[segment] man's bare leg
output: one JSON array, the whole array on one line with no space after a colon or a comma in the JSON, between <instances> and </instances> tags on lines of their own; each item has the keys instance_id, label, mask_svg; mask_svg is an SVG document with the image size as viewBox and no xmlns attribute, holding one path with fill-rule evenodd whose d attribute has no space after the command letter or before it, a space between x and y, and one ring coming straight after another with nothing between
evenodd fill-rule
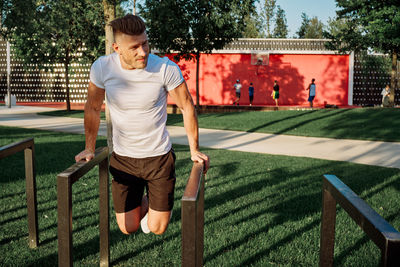
<instances>
[{"instance_id":1,"label":"man's bare leg","mask_svg":"<svg viewBox=\"0 0 400 267\"><path fill-rule=\"evenodd\" d=\"M138 207L130 211L123 213L116 213L116 215L117 223L121 231L125 234L130 234L137 231L139 228L141 219L147 214L148 210L148 201L147 196L143 196L141 206Z\"/></svg>"},{"instance_id":2,"label":"man's bare leg","mask_svg":"<svg viewBox=\"0 0 400 267\"><path fill-rule=\"evenodd\" d=\"M156 211L150 208L149 207L148 214L148 221L147 223L150 230L152 232L155 234L160 235L164 233L167 229L170 220L171 214L172 211Z\"/></svg>"}]
</instances>

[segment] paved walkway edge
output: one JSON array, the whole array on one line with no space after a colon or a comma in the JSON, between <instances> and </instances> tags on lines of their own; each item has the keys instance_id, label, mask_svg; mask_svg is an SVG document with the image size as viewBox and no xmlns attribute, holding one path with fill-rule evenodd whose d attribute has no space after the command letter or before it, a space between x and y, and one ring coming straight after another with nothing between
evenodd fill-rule
<instances>
[{"instance_id":1,"label":"paved walkway edge","mask_svg":"<svg viewBox=\"0 0 400 267\"><path fill-rule=\"evenodd\" d=\"M314 158L342 161L394 168L400 169L400 142L384 142L338 139L307 137L231 131L206 129L200 128L200 146L218 149L226 149L239 151ZM3 106L0 110L0 125L15 127L33 128L46 130L84 134L83 119L37 115L36 112L41 112L50 108L30 107L26 107L7 109ZM188 145L186 134L183 127L171 126L166 126L171 136L172 143L179 144ZM106 136L106 123L102 121L99 131L99 135Z\"/></svg>"}]
</instances>

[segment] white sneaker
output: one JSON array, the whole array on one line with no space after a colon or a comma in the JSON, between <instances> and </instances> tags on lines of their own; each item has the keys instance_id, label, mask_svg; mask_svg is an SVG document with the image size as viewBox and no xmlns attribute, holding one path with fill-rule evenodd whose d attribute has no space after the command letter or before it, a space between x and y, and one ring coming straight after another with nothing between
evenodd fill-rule
<instances>
[{"instance_id":1,"label":"white sneaker","mask_svg":"<svg viewBox=\"0 0 400 267\"><path fill-rule=\"evenodd\" d=\"M143 232L143 233L147 234L150 233L150 230L148 226L148 213L146 213L146 214L142 219L140 223L141 224L141 228Z\"/></svg>"},{"instance_id":2,"label":"white sneaker","mask_svg":"<svg viewBox=\"0 0 400 267\"><path fill-rule=\"evenodd\" d=\"M140 223L141 224L141 228L143 232L143 233L147 234L150 233L150 230L148 226L148 213L146 213L146 214L142 219ZM171 220L172 216L173 210L171 210L169 221Z\"/></svg>"}]
</instances>

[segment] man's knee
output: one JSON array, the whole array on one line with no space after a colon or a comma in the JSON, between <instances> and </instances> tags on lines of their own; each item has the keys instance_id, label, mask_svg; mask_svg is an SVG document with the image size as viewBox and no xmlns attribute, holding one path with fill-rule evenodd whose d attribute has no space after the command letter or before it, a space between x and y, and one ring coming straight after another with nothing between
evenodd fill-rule
<instances>
[{"instance_id":1,"label":"man's knee","mask_svg":"<svg viewBox=\"0 0 400 267\"><path fill-rule=\"evenodd\" d=\"M128 235L135 232L139 229L139 224L130 223L126 222L121 222L123 223L118 223L119 228L121 232L127 235Z\"/></svg>"},{"instance_id":2,"label":"man's knee","mask_svg":"<svg viewBox=\"0 0 400 267\"><path fill-rule=\"evenodd\" d=\"M138 230L140 225L140 221L139 216L140 210L135 210L125 213L116 213L116 218L118 226L122 233L129 235L130 234L137 231Z\"/></svg>"},{"instance_id":3,"label":"man's knee","mask_svg":"<svg viewBox=\"0 0 400 267\"><path fill-rule=\"evenodd\" d=\"M167 230L168 226L168 222L166 223L148 223L149 228L151 232L157 235L162 235Z\"/></svg>"}]
</instances>

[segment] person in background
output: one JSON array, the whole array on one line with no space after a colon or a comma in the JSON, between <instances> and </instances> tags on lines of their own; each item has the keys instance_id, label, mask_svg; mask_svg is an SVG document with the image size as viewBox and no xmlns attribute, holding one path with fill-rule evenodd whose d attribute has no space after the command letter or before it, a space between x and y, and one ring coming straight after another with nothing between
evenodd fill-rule
<instances>
[{"instance_id":1,"label":"person in background","mask_svg":"<svg viewBox=\"0 0 400 267\"><path fill-rule=\"evenodd\" d=\"M277 80L275 80L274 83L273 89L271 95L272 97L275 101L276 107L278 107L279 93L280 88Z\"/></svg>"},{"instance_id":2,"label":"person in background","mask_svg":"<svg viewBox=\"0 0 400 267\"><path fill-rule=\"evenodd\" d=\"M316 93L316 88L315 81L314 77L311 82L307 88L305 89L308 90L309 90L309 94L308 101L310 103L310 107L313 108L313 101L315 97Z\"/></svg>"},{"instance_id":3,"label":"person in background","mask_svg":"<svg viewBox=\"0 0 400 267\"><path fill-rule=\"evenodd\" d=\"M386 107L389 106L389 101L390 91L390 87L388 83L384 89L383 89L381 93L382 97L382 107Z\"/></svg>"},{"instance_id":4,"label":"person in background","mask_svg":"<svg viewBox=\"0 0 400 267\"><path fill-rule=\"evenodd\" d=\"M236 94L236 98L234 102L233 101L233 105L239 105L239 102L241 94L241 90L242 86L239 79L237 79L235 85L234 83L234 87Z\"/></svg>"},{"instance_id":5,"label":"person in background","mask_svg":"<svg viewBox=\"0 0 400 267\"><path fill-rule=\"evenodd\" d=\"M250 106L252 106L254 95L254 89L253 84L251 81L249 88L248 87L249 94L249 98Z\"/></svg>"}]
</instances>

